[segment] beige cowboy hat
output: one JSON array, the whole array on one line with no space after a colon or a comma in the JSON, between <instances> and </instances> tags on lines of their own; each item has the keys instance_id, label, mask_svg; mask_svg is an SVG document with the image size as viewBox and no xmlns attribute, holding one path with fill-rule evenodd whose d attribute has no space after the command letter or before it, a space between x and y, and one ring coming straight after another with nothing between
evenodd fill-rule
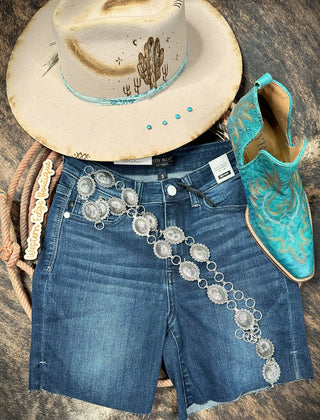
<instances>
[{"instance_id":1,"label":"beige cowboy hat","mask_svg":"<svg viewBox=\"0 0 320 420\"><path fill-rule=\"evenodd\" d=\"M78 158L101 161L123 160L146 157L163 153L181 146L196 138L216 122L228 108L238 90L242 73L242 61L238 44L231 29L225 20L207 0L50 0L34 16L16 43L10 59L7 75L7 92L12 111L23 128L35 139L49 148L62 154Z\"/></svg>"}]
</instances>

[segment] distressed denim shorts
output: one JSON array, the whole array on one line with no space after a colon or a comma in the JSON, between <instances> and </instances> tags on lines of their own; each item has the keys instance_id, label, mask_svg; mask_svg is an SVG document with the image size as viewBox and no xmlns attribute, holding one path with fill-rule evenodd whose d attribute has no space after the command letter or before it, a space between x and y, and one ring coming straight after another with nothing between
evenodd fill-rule
<instances>
[{"instance_id":1,"label":"distressed denim shorts","mask_svg":"<svg viewBox=\"0 0 320 420\"><path fill-rule=\"evenodd\" d=\"M33 282L32 342L30 360L30 390L45 390L120 410L144 414L151 412L162 360L177 392L179 419L185 420L190 413L234 400L240 396L286 382L312 378L312 369L306 338L300 292L297 284L287 279L264 254L251 236L245 224L246 198L231 146L227 140L181 148L153 159L152 164L134 165L82 161L68 157L64 158L63 171L50 209L43 243ZM93 220L98 201L110 204L113 210L107 217ZM151 234L145 234L143 221L147 212L154 223ZM121 210L124 187L128 194L129 205ZM134 201L137 192L138 204Z\"/></svg>"}]
</instances>

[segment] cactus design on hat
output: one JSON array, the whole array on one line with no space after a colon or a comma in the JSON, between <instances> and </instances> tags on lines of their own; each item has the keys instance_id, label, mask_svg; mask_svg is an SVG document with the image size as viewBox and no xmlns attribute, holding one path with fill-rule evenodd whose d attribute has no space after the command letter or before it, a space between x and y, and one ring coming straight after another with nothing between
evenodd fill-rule
<instances>
[{"instance_id":1,"label":"cactus design on hat","mask_svg":"<svg viewBox=\"0 0 320 420\"><path fill-rule=\"evenodd\" d=\"M139 61L137 67L140 76L142 80L144 80L145 84L149 85L150 89L157 88L157 81L161 76L161 67L163 63L164 59L164 49L160 47L160 42L159 38L154 39L153 37L149 37L148 41L144 44L144 53L139 53L138 59Z\"/></svg>"}]
</instances>

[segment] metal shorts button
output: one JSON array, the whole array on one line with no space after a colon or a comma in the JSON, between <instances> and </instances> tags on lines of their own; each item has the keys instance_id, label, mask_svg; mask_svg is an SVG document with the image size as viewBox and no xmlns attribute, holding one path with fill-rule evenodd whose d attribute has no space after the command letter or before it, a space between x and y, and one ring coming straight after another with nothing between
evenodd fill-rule
<instances>
[{"instance_id":1,"label":"metal shorts button","mask_svg":"<svg viewBox=\"0 0 320 420\"><path fill-rule=\"evenodd\" d=\"M167 190L168 195L173 196L175 196L177 192L177 190L175 186L173 185L168 185Z\"/></svg>"},{"instance_id":2,"label":"metal shorts button","mask_svg":"<svg viewBox=\"0 0 320 420\"><path fill-rule=\"evenodd\" d=\"M69 219L70 217L70 213L67 211L65 211L64 214L64 218Z\"/></svg>"}]
</instances>

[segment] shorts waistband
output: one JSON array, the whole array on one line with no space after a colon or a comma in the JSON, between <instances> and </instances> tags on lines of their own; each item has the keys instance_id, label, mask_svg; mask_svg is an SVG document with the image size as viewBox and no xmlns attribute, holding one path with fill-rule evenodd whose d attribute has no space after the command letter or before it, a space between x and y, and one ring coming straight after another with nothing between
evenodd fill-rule
<instances>
[{"instance_id":1,"label":"shorts waistband","mask_svg":"<svg viewBox=\"0 0 320 420\"><path fill-rule=\"evenodd\" d=\"M204 194L210 189L221 185L225 188L228 181L218 184L210 166L209 162L225 154L227 155L231 167L235 175L239 173L230 141L214 141L216 142L178 148L173 151L157 156L157 159L163 162L168 161L172 164L167 166L120 164L109 162L86 161L68 157L64 157L63 171L76 178L79 178L84 175L86 167L92 167L94 171L101 170L108 170L114 175L117 181L121 181L128 188L134 189L139 194L139 201L141 204L153 202L172 202L181 200L190 197L190 187Z\"/></svg>"}]
</instances>

